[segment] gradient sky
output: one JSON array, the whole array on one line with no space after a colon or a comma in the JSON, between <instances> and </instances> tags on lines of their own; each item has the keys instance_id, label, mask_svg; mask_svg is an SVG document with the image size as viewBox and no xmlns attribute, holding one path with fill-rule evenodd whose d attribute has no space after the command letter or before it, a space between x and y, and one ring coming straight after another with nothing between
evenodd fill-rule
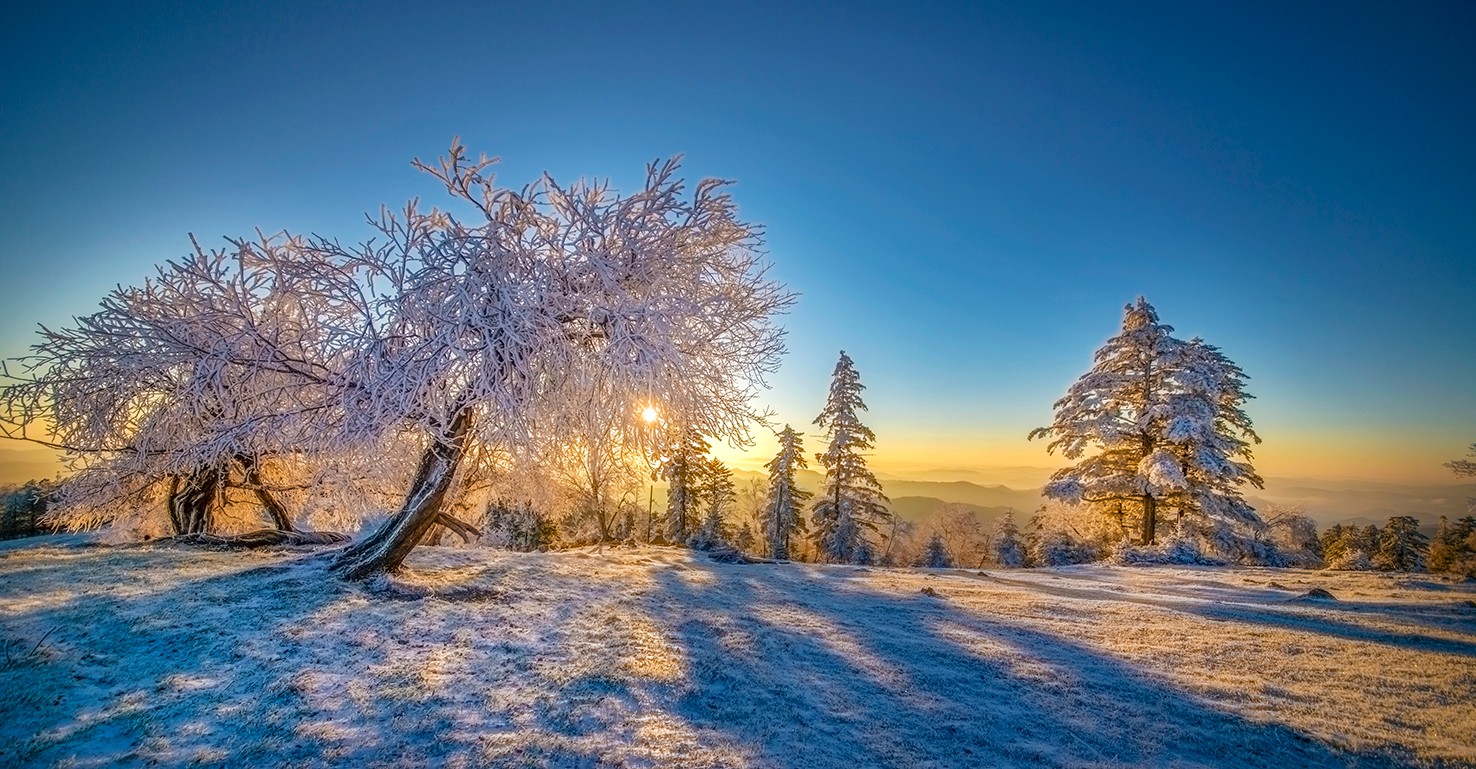
<instances>
[{"instance_id":1,"label":"gradient sky","mask_svg":"<svg viewBox=\"0 0 1476 769\"><path fill-rule=\"evenodd\" d=\"M687 175L731 177L744 217L764 224L776 274L803 295L787 322L791 350L767 400L782 418L806 429L819 409L838 350L850 352L867 386L880 470L1056 463L1026 436L1119 324L1123 305L1143 293L1181 336L1204 336L1249 372L1263 474L1430 480L1450 478L1440 466L1476 438L1476 133L1476 5L1452 4L1273 3L1027 4L674 4L189 3L30 6L9 11L0 34L0 165L0 356L23 353L35 326L91 312L103 292L187 251L189 231L208 243L261 228L363 237L362 212L440 193L408 166L411 157L433 158L459 133L472 149L502 156L501 180L519 186L546 168L563 181L594 174L631 188L650 159L685 152Z\"/></svg>"}]
</instances>

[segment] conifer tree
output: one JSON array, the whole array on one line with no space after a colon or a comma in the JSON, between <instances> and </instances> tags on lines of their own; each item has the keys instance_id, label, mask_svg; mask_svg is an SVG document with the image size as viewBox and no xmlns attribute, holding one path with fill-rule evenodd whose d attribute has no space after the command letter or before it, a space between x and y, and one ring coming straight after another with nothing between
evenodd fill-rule
<instances>
[{"instance_id":1,"label":"conifer tree","mask_svg":"<svg viewBox=\"0 0 1476 769\"><path fill-rule=\"evenodd\" d=\"M705 513L701 524L689 543L697 549L710 550L727 540L727 529L723 516L735 497L731 471L721 462L712 457L703 462L703 470L697 489L697 501Z\"/></svg>"},{"instance_id":2,"label":"conifer tree","mask_svg":"<svg viewBox=\"0 0 1476 769\"><path fill-rule=\"evenodd\" d=\"M1020 567L1024 565L1025 557L1025 546L1021 539L1019 528L1014 519L1014 512L1010 508L1000 520L997 525L993 544L995 559L1000 566L1009 567Z\"/></svg>"},{"instance_id":3,"label":"conifer tree","mask_svg":"<svg viewBox=\"0 0 1476 769\"><path fill-rule=\"evenodd\" d=\"M1055 418L1051 426L1031 431L1030 438L1049 437L1048 451L1078 462L1056 472L1044 490L1045 496L1064 501L1120 506L1139 517L1139 544L1153 544L1162 508L1174 509L1179 515L1203 516L1217 526L1254 525L1260 520L1240 494L1245 483L1260 489L1263 480L1252 469L1250 444L1260 442L1242 406L1251 396L1244 391L1245 373L1215 348L1196 338L1187 342L1172 337L1173 327L1160 323L1155 310L1142 297L1126 308L1121 332L1094 353L1094 365L1054 404Z\"/></svg>"},{"instance_id":4,"label":"conifer tree","mask_svg":"<svg viewBox=\"0 0 1476 769\"><path fill-rule=\"evenodd\" d=\"M935 530L926 545L918 565L927 568L952 568L953 564L948 554L941 534Z\"/></svg>"},{"instance_id":5,"label":"conifer tree","mask_svg":"<svg viewBox=\"0 0 1476 769\"><path fill-rule=\"evenodd\" d=\"M1450 571L1459 558L1461 544L1457 527L1451 524L1446 517L1442 515L1435 534L1430 543L1428 566L1431 572L1441 572Z\"/></svg>"},{"instance_id":6,"label":"conifer tree","mask_svg":"<svg viewBox=\"0 0 1476 769\"><path fill-rule=\"evenodd\" d=\"M800 511L801 505L813 495L799 488L796 481L797 471L808 467L803 451L802 434L798 433L788 424L778 436L780 446L778 454L765 465L769 472L769 489L762 513L764 533L768 543L770 557L777 560L790 559L790 540L794 534L803 532L805 527Z\"/></svg>"},{"instance_id":7,"label":"conifer tree","mask_svg":"<svg viewBox=\"0 0 1476 769\"><path fill-rule=\"evenodd\" d=\"M864 389L851 359L842 351L834 372L826 404L814 423L826 431L827 450L815 456L826 471L824 491L812 507L813 537L823 560L834 563L869 563L873 556L873 548L866 535L867 531L876 531L879 524L890 519L891 513L879 482L867 466L864 452L872 448L875 437L873 431L860 422L857 412L867 410L860 393Z\"/></svg>"},{"instance_id":8,"label":"conifer tree","mask_svg":"<svg viewBox=\"0 0 1476 769\"><path fill-rule=\"evenodd\" d=\"M1341 524L1335 524L1322 532L1319 538L1325 562L1330 564L1343 558L1348 546L1347 537L1347 527Z\"/></svg>"},{"instance_id":9,"label":"conifer tree","mask_svg":"<svg viewBox=\"0 0 1476 769\"><path fill-rule=\"evenodd\" d=\"M1411 516L1396 516L1390 518L1379 535L1378 548L1373 558L1375 566L1382 570L1412 572L1424 570L1429 549L1426 538L1418 529L1418 521Z\"/></svg>"},{"instance_id":10,"label":"conifer tree","mask_svg":"<svg viewBox=\"0 0 1476 769\"><path fill-rule=\"evenodd\" d=\"M667 448L659 474L668 483L667 540L673 544L685 544L695 530L701 510L701 491L707 468L706 455L711 446L693 427L679 428L674 439Z\"/></svg>"}]
</instances>

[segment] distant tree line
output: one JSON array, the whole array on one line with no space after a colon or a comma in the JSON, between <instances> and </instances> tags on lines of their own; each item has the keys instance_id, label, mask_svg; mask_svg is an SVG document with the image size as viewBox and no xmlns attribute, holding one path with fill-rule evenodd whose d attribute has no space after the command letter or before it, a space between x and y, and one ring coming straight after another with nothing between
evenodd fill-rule
<instances>
[{"instance_id":1,"label":"distant tree line","mask_svg":"<svg viewBox=\"0 0 1476 769\"><path fill-rule=\"evenodd\" d=\"M0 540L34 536L40 534L51 533L54 529L44 519L58 483L48 480L31 480L17 487L0 487L0 497L3 501L3 513L0 517Z\"/></svg>"}]
</instances>

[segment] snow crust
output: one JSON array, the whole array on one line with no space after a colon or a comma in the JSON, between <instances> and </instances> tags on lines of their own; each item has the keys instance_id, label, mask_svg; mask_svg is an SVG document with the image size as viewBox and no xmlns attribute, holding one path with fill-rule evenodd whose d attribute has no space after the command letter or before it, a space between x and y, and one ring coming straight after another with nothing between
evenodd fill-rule
<instances>
[{"instance_id":1,"label":"snow crust","mask_svg":"<svg viewBox=\"0 0 1476 769\"><path fill-rule=\"evenodd\" d=\"M687 551L652 547L523 554L459 548L420 548L407 575L366 587L330 579L323 553L207 553L159 547L104 547L76 535L0 544L0 627L9 655L0 662L0 765L78 767L206 764L239 766L860 767L1474 765L1476 755L1476 586L1420 576L1237 568L1084 566L989 572L791 564L723 565ZM1331 591L1334 601L1294 601L1314 587Z\"/></svg>"}]
</instances>

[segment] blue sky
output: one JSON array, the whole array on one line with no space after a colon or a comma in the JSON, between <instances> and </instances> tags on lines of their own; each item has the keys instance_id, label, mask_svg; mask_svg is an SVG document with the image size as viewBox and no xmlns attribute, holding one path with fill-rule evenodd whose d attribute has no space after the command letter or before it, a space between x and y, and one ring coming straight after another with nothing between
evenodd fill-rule
<instances>
[{"instance_id":1,"label":"blue sky","mask_svg":"<svg viewBox=\"0 0 1476 769\"><path fill-rule=\"evenodd\" d=\"M361 237L363 212L438 192L408 164L443 151L453 135L503 160L501 179L519 186L546 168L562 179L595 174L630 187L648 160L685 152L688 175L730 177L745 218L765 224L776 273L804 296L788 321L791 351L768 399L782 419L806 426L818 411L838 349L850 351L868 387L879 464L906 467L1052 463L1024 432L1050 420L1050 404L1090 363L1091 352L1116 329L1124 303L1145 294L1166 322L1218 345L1252 375L1252 416L1266 441L1258 462L1264 473L1432 479L1476 437L1476 250L1476 55L1476 11L1468 4L1183 4L855 4L211 4L21 8L0 31L0 266L9 289L0 309L0 355L22 353L34 326L89 312L103 292L187 251L189 231L205 241L264 228Z\"/></svg>"}]
</instances>

